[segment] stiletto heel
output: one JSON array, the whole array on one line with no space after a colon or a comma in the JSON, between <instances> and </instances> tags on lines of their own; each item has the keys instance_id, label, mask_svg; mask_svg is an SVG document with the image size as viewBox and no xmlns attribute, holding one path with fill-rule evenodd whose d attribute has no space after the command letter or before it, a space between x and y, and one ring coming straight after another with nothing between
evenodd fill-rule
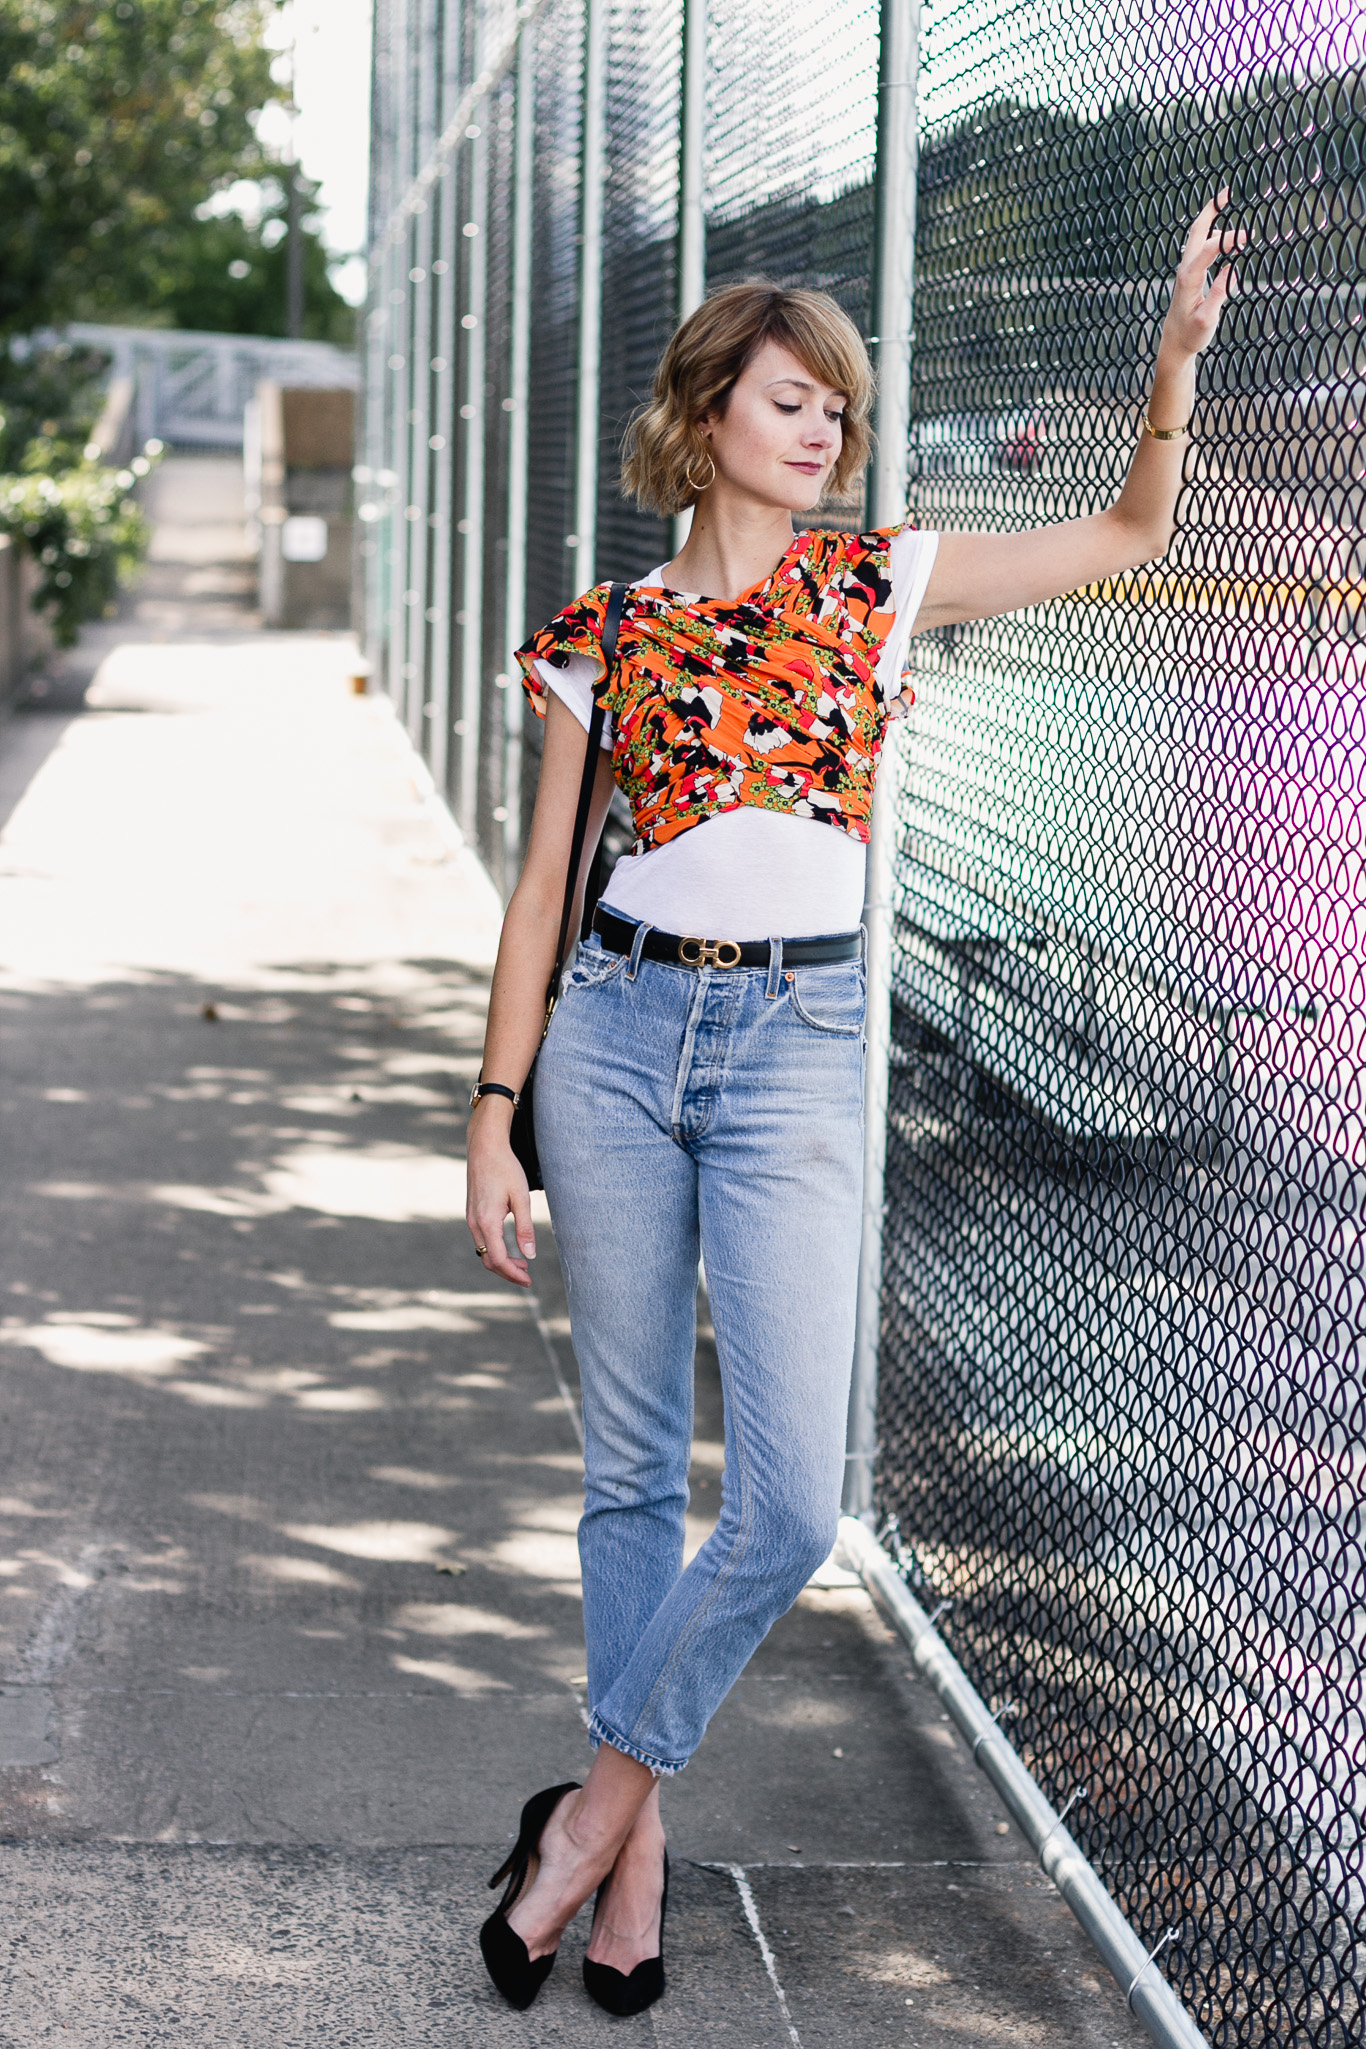
<instances>
[{"instance_id":1,"label":"stiletto heel","mask_svg":"<svg viewBox=\"0 0 1366 2049\"><path fill-rule=\"evenodd\" d=\"M637 1964L629 1975L585 1958L583 1964L583 1977L586 1990L600 2007L616 2016L630 2016L644 2011L662 1996L666 1985L663 1957L664 1922L667 1909L669 1878L669 1861L667 1850L664 1854L664 1878L660 1914L659 1954Z\"/></svg>"},{"instance_id":2,"label":"stiletto heel","mask_svg":"<svg viewBox=\"0 0 1366 2049\"><path fill-rule=\"evenodd\" d=\"M480 1929L480 1947L489 1975L504 1998L517 2010L528 2009L554 1966L557 1951L532 1960L523 1939L509 1926L506 1917L520 1895L530 1864L553 1812L567 1793L579 1789L579 1782L565 1782L540 1792L527 1801L522 1810L517 1841L505 1862L488 1882L491 1889L508 1880L502 1900Z\"/></svg>"}]
</instances>

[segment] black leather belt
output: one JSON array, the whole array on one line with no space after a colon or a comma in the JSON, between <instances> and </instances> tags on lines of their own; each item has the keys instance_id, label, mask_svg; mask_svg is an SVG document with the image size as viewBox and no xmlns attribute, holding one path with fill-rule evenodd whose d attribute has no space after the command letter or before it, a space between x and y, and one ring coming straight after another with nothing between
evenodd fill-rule
<instances>
[{"instance_id":1,"label":"black leather belt","mask_svg":"<svg viewBox=\"0 0 1366 2049\"><path fill-rule=\"evenodd\" d=\"M698 969L713 968L768 967L770 960L769 939L744 942L677 935L649 928L642 949L642 958ZM781 940L784 966L820 965L860 958L863 937L858 930L851 933ZM593 926L607 951L628 955L632 952L638 927L635 921L621 917L600 904L594 913Z\"/></svg>"}]
</instances>

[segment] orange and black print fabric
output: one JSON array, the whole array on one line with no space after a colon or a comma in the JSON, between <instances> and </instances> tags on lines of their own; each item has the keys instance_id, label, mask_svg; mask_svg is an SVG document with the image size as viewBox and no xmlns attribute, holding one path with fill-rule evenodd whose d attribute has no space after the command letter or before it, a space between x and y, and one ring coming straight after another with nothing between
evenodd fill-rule
<instances>
[{"instance_id":1,"label":"orange and black print fabric","mask_svg":"<svg viewBox=\"0 0 1366 2049\"><path fill-rule=\"evenodd\" d=\"M858 535L817 530L799 535L769 578L733 601L682 598L657 587L630 590L617 642L617 658L602 699L613 723L613 770L633 812L637 853L665 843L711 815L748 805L826 821L865 842L888 706L877 679L877 664L894 619L889 549L893 528ZM563 668L574 654L601 664L600 639L609 586L586 593L529 640L518 655L532 707L545 717L545 686L535 662Z\"/></svg>"}]
</instances>

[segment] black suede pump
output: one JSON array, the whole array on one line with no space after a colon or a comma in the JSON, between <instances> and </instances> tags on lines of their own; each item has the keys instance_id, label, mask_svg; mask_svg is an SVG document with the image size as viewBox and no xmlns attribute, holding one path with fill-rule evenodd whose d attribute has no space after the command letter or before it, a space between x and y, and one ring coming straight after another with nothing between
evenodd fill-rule
<instances>
[{"instance_id":1,"label":"black suede pump","mask_svg":"<svg viewBox=\"0 0 1366 2049\"><path fill-rule=\"evenodd\" d=\"M664 1855L664 1879L660 1913L660 1950L657 1956L643 1960L628 1974L585 1958L583 1964L584 1984L590 1995L601 2008L617 2016L630 2016L644 2011L662 1996L666 1985L663 1957L664 1920L667 1908L669 1876L669 1860L667 1850Z\"/></svg>"},{"instance_id":2,"label":"black suede pump","mask_svg":"<svg viewBox=\"0 0 1366 2049\"><path fill-rule=\"evenodd\" d=\"M532 1960L523 1939L509 1926L506 1917L520 1895L527 1878L531 1857L537 1852L542 1834L556 1807L568 1792L579 1789L579 1782L564 1782L532 1796L523 1807L517 1841L506 1861L488 1882L491 1888L508 1881L502 1900L480 1929L480 1946L490 1978L509 2004L518 2010L528 2009L553 1968L557 1951Z\"/></svg>"}]
</instances>

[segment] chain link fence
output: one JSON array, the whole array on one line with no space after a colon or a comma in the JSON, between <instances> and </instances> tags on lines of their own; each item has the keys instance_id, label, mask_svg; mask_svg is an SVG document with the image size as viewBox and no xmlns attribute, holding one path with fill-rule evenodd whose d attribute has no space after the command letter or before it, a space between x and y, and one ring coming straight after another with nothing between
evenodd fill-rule
<instances>
[{"instance_id":1,"label":"chain link fence","mask_svg":"<svg viewBox=\"0 0 1366 2049\"><path fill-rule=\"evenodd\" d=\"M913 511L920 525L999 530L1097 510L1114 494L1132 448L1171 273L1190 212L1222 182L1252 239L1218 346L1204 365L1177 538L1162 564L1032 611L927 637L917 644L917 708L901 756L878 1488L928 1593L953 1602L942 1628L984 1693L1016 1702L1013 1738L1103 1875L1145 1939L1178 1931L1164 1969L1214 2043L1338 2046L1362 2041L1363 1721L1363 1051L1362 817L1366 656L1363 207L1366 82L1345 31L1295 8L1219 2L1202 8L1027 9L987 24L982 7L936 8L925 27L913 396Z\"/></svg>"},{"instance_id":2,"label":"chain link fence","mask_svg":"<svg viewBox=\"0 0 1366 2049\"><path fill-rule=\"evenodd\" d=\"M1011 1737L1150 1948L1173 1931L1160 1966L1217 2049L1343 2049L1362 2040L1364 1830L1362 1392L1366 919L1363 914L1366 87L1359 15L1257 0L1148 5L936 0L923 11L910 486L918 525L1001 530L1102 508L1124 474L1184 225L1221 182L1253 238L1218 345L1204 364L1178 535L1165 561L1105 587L914 643L916 707L887 770L897 824L876 1499L887 1540L983 1695L1012 1709ZM557 0L456 9L437 0L379 0L362 552L371 661L502 890L516 880L540 742L512 677L511 649L589 581L651 568L672 550L669 524L636 514L615 490L619 437L684 301L679 241L687 1ZM707 286L758 273L830 290L868 332L877 216L879 7L856 0L832 17L802 0L710 0L702 150ZM581 291L600 260L602 345L585 358Z\"/></svg>"}]
</instances>

